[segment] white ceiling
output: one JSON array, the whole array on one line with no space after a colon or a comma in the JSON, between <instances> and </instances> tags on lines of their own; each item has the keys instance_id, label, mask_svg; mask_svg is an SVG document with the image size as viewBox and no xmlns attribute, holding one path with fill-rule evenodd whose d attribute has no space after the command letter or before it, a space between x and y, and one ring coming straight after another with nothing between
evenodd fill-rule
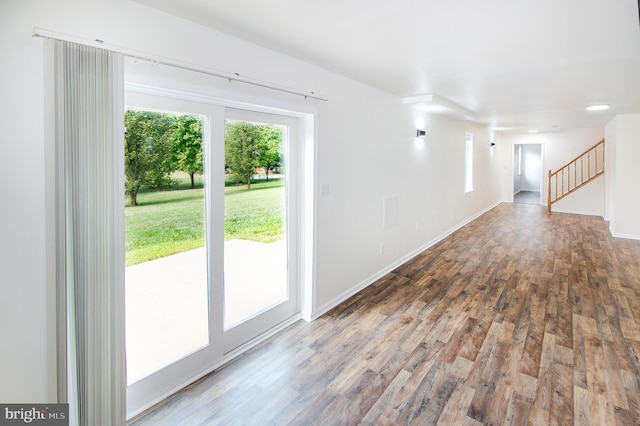
<instances>
[{"instance_id":1,"label":"white ceiling","mask_svg":"<svg viewBox=\"0 0 640 426\"><path fill-rule=\"evenodd\" d=\"M402 97L435 94L475 113L478 121L495 128L520 131L533 128L543 131L551 131L569 127L602 126L616 114L640 113L640 30L637 0L286 0L135 0L254 43L301 59ZM583 108L594 103L608 103L612 108L605 112L588 112Z\"/></svg>"}]
</instances>

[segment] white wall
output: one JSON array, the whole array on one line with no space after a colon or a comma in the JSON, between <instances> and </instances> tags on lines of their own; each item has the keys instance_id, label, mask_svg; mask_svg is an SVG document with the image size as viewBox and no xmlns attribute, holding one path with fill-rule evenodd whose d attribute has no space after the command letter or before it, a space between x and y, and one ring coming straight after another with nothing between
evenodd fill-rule
<instances>
[{"instance_id":1,"label":"white wall","mask_svg":"<svg viewBox=\"0 0 640 426\"><path fill-rule=\"evenodd\" d=\"M55 387L53 345L51 259L51 218L46 213L50 207L50 147L45 137L45 117L51 115L45 104L43 40L31 37L33 26L135 49L327 95L329 102L312 101L238 84L215 83L212 89L250 99L317 111L317 184L329 184L330 193L317 199L316 309L320 312L373 279L381 273L499 201L504 177L502 143L490 150L489 131L476 125L425 114L404 106L400 99L327 71L126 0L25 0L0 3L0 50L3 54L0 88L3 93L0 114L3 131L2 150L5 160L0 171L0 198L5 203L0 222L0 281L3 287L0 302L0 335L4 339L0 357L0 402L52 401ZM465 131L475 133L475 191L465 196L463 183ZM385 231L382 227L382 200L393 194L399 198L399 225ZM417 121L424 121L427 134L424 142L416 144L413 137ZM384 254L380 253L380 244L386 245Z\"/></svg>"},{"instance_id":2,"label":"white wall","mask_svg":"<svg viewBox=\"0 0 640 426\"><path fill-rule=\"evenodd\" d=\"M573 128L557 132L530 134L503 133L503 140L506 148L514 150L513 146L519 144L542 144L542 183L541 190L543 202L546 206L547 198L548 170L556 170L601 140L604 136L604 128ZM604 216L605 180L601 177L571 194L553 205L553 211L592 215ZM512 192L509 188L509 192L503 192L503 198L512 201L513 197L508 194ZM509 181L513 181L513 175Z\"/></svg>"},{"instance_id":3,"label":"white wall","mask_svg":"<svg viewBox=\"0 0 640 426\"><path fill-rule=\"evenodd\" d=\"M605 126L605 170L607 171L604 176L605 178L605 213L604 218L611 223L615 215L615 193L614 189L616 185L616 171L615 167L616 151L616 121L615 118Z\"/></svg>"},{"instance_id":4,"label":"white wall","mask_svg":"<svg viewBox=\"0 0 640 426\"><path fill-rule=\"evenodd\" d=\"M0 400L8 402L31 401L49 401L50 370L47 335L47 290L45 279L45 231L44 156L42 56L41 43L32 40L26 18L27 3L1 2L0 7L0 49L2 53L0 87L2 98L0 109L0 125L4 130L0 142L4 160L0 171L0 197L2 204L0 211L0 283L2 294L0 298L0 335L2 339L0 354ZM31 8L38 9L32 3Z\"/></svg>"},{"instance_id":5,"label":"white wall","mask_svg":"<svg viewBox=\"0 0 640 426\"><path fill-rule=\"evenodd\" d=\"M607 147L607 164L612 164L616 172L610 178L607 194L607 217L610 221L610 228L613 235L627 238L640 239L640 199L637 195L640 182L640 168L637 163L640 158L640 114L617 115L606 127L607 141L611 145Z\"/></svg>"}]
</instances>

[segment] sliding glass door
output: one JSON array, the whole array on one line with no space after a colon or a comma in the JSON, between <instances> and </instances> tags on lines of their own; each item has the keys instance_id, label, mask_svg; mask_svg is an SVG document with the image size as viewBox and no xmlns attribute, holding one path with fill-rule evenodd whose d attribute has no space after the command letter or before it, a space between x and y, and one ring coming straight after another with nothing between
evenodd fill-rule
<instances>
[{"instance_id":1,"label":"sliding glass door","mask_svg":"<svg viewBox=\"0 0 640 426\"><path fill-rule=\"evenodd\" d=\"M298 130L295 118L254 112L169 97L127 92L125 151L126 208L125 213L126 290L127 412L134 415L189 383L222 361L226 355L297 314L300 310L298 268L298 178L296 141Z\"/></svg>"}]
</instances>

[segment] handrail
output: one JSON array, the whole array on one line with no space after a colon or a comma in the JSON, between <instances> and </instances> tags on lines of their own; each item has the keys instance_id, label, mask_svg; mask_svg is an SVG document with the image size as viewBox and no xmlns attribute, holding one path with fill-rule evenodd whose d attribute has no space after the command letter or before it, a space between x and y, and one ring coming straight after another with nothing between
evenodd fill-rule
<instances>
[{"instance_id":1,"label":"handrail","mask_svg":"<svg viewBox=\"0 0 640 426\"><path fill-rule=\"evenodd\" d=\"M604 146L605 140L603 139L576 157L554 172L549 169L548 176L548 188L547 207L549 212L551 212L551 207L554 202L558 201L604 173ZM585 160L586 162L586 178L585 175ZM556 191L551 191L553 186ZM580 176L577 175L579 170Z\"/></svg>"},{"instance_id":2,"label":"handrail","mask_svg":"<svg viewBox=\"0 0 640 426\"><path fill-rule=\"evenodd\" d=\"M585 155L597 148L600 145L604 145L605 140L603 139L597 143L593 146L589 148L579 155L577 156L573 159L567 162L565 166L571 163L575 162ZM556 172L560 171L564 166L556 170Z\"/></svg>"}]
</instances>

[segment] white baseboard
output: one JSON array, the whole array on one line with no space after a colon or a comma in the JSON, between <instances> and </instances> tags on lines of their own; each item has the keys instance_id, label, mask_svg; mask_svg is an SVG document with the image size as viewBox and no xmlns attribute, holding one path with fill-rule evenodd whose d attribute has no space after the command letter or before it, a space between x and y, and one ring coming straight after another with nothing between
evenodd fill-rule
<instances>
[{"instance_id":1,"label":"white baseboard","mask_svg":"<svg viewBox=\"0 0 640 426\"><path fill-rule=\"evenodd\" d=\"M450 235L456 231L502 203L504 201L499 201L462 222L420 247L416 249L377 272L323 305L315 309L307 320L313 321L351 297L364 289L395 269L405 263Z\"/></svg>"},{"instance_id":2,"label":"white baseboard","mask_svg":"<svg viewBox=\"0 0 640 426\"><path fill-rule=\"evenodd\" d=\"M604 216L602 212L577 211L573 210L561 209L557 209L552 207L552 213L560 213L575 214L580 215L595 216L602 217L604 220Z\"/></svg>"},{"instance_id":3,"label":"white baseboard","mask_svg":"<svg viewBox=\"0 0 640 426\"><path fill-rule=\"evenodd\" d=\"M610 224L610 225L609 229L612 236L616 238L630 239L635 240L640 240L640 235L628 234L617 233L613 227L614 226Z\"/></svg>"}]
</instances>

